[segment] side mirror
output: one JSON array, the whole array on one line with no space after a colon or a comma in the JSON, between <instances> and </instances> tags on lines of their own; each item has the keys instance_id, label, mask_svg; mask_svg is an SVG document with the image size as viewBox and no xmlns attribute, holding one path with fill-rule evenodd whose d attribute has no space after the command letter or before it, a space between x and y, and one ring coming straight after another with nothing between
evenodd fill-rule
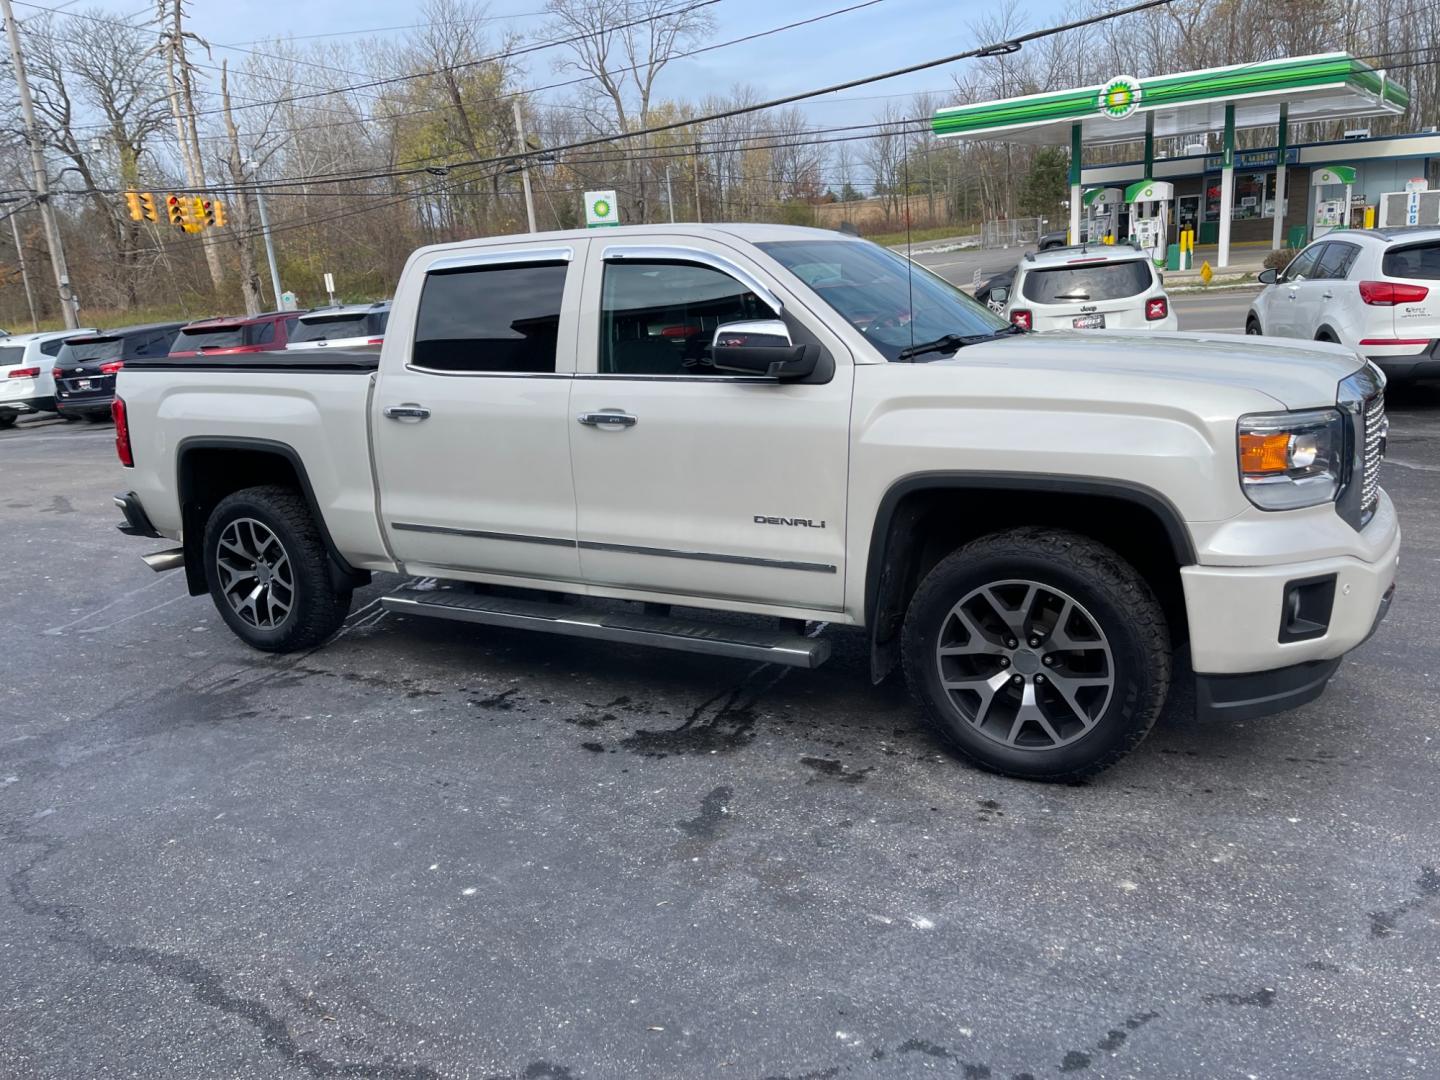
<instances>
[{"instance_id":1,"label":"side mirror","mask_svg":"<svg viewBox=\"0 0 1440 1080\"><path fill-rule=\"evenodd\" d=\"M1276 283L1280 272L1275 268L1265 268L1257 276L1257 281L1267 285Z\"/></svg>"},{"instance_id":2,"label":"side mirror","mask_svg":"<svg viewBox=\"0 0 1440 1080\"><path fill-rule=\"evenodd\" d=\"M1005 286L998 286L991 289L989 295L988 299L990 303L1003 306L1008 302L1009 294L1009 287Z\"/></svg>"},{"instance_id":3,"label":"side mirror","mask_svg":"<svg viewBox=\"0 0 1440 1080\"><path fill-rule=\"evenodd\" d=\"M793 345L784 322L778 319L734 322L718 326L712 339L711 362L716 369L733 373L765 376L783 379L804 378L815 371L820 351L818 345Z\"/></svg>"}]
</instances>

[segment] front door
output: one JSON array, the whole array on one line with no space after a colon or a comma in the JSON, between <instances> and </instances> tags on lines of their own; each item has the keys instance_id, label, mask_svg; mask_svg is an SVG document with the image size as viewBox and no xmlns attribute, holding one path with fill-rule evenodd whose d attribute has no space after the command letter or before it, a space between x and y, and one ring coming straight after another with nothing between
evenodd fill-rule
<instances>
[{"instance_id":1,"label":"front door","mask_svg":"<svg viewBox=\"0 0 1440 1080\"><path fill-rule=\"evenodd\" d=\"M839 609L843 603L845 506L852 369L850 355L811 313L769 289L754 263L723 245L687 238L633 246L593 242L583 305L578 369L570 403L581 568L586 582L629 590L764 603L778 608ZM726 374L710 366L710 344L717 325L777 315L778 302L796 340L815 340L827 351L830 372L826 380L803 384Z\"/></svg>"},{"instance_id":2,"label":"front door","mask_svg":"<svg viewBox=\"0 0 1440 1080\"><path fill-rule=\"evenodd\" d=\"M1299 310L1307 295L1305 287L1315 276L1321 250L1325 245L1318 242L1305 249L1285 268L1273 289L1269 290L1265 310L1262 314L1263 328L1267 335L1293 337L1310 337L1300 325Z\"/></svg>"},{"instance_id":3,"label":"front door","mask_svg":"<svg viewBox=\"0 0 1440 1080\"><path fill-rule=\"evenodd\" d=\"M495 575L574 581L579 575L569 443L571 435L568 402L575 346L574 319L560 318L569 296L578 301L583 243L557 247L553 244L478 249L473 254L438 253L429 264L416 267L418 303L396 304L395 312L418 310L413 327L391 318L389 335L413 342L409 355L393 364L389 348L383 359L372 416L383 525L393 552L410 573Z\"/></svg>"}]
</instances>

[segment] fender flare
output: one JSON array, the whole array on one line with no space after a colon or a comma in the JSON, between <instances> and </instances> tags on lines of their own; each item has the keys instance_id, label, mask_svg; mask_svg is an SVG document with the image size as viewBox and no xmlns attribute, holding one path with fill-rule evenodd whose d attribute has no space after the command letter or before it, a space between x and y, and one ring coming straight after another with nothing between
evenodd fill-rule
<instances>
[{"instance_id":1,"label":"fender flare","mask_svg":"<svg viewBox=\"0 0 1440 1080\"><path fill-rule=\"evenodd\" d=\"M335 545L317 500L303 460L294 447L280 441L255 437L225 436L192 436L181 440L176 449L176 490L180 503L183 525L188 523L191 503L187 495L188 488L186 462L188 455L195 450L237 450L254 451L279 457L288 463L298 480L301 493L314 521L332 565L332 574L338 586L357 587L368 582L370 573L354 568ZM187 581L193 596L208 591L200 550L204 530L183 527L183 543Z\"/></svg>"},{"instance_id":2,"label":"fender flare","mask_svg":"<svg viewBox=\"0 0 1440 1080\"><path fill-rule=\"evenodd\" d=\"M872 676L877 682L893 667L878 636L884 619L896 614L888 610L887 597L893 597L903 585L888 552L898 512L907 497L920 492L982 490L1060 494L1101 497L1130 503L1154 515L1162 525L1178 566L1193 565L1197 560L1193 542L1179 511L1166 496L1144 485L1116 479L1051 474L939 471L910 474L894 482L879 502L873 523L866 566L863 618L871 644Z\"/></svg>"}]
</instances>

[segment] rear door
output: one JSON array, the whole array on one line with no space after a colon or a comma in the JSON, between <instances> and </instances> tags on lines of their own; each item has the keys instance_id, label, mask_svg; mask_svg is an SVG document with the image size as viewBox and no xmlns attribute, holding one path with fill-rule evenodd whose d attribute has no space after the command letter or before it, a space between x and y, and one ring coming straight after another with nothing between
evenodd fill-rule
<instances>
[{"instance_id":1,"label":"rear door","mask_svg":"<svg viewBox=\"0 0 1440 1080\"><path fill-rule=\"evenodd\" d=\"M439 251L406 272L407 299L395 309L390 326L393 340L383 353L371 417L383 526L392 550L411 573L456 573L570 581L578 579L568 400L575 353L574 318L560 315L578 305L584 241L484 248L465 253Z\"/></svg>"},{"instance_id":2,"label":"rear door","mask_svg":"<svg viewBox=\"0 0 1440 1080\"><path fill-rule=\"evenodd\" d=\"M1033 328L1037 330L1144 328L1143 298L1155 285L1154 272L1148 259L1098 259L1079 256L1062 264L1031 267L1024 276L1021 297L1012 301L1013 307L1027 307L1032 310Z\"/></svg>"}]
</instances>

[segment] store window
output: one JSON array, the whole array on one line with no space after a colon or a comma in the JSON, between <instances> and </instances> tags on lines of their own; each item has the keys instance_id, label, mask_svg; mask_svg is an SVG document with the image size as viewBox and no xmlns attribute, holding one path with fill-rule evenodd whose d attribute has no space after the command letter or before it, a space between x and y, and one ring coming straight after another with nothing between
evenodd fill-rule
<instances>
[{"instance_id":1,"label":"store window","mask_svg":"<svg viewBox=\"0 0 1440 1080\"><path fill-rule=\"evenodd\" d=\"M1237 172L1234 178L1234 192L1232 206L1232 220L1245 220L1273 216L1273 204L1271 200L1273 184L1273 174L1268 172ZM1207 221L1218 221L1220 217L1221 189L1221 177L1217 173L1205 177L1205 216Z\"/></svg>"}]
</instances>

